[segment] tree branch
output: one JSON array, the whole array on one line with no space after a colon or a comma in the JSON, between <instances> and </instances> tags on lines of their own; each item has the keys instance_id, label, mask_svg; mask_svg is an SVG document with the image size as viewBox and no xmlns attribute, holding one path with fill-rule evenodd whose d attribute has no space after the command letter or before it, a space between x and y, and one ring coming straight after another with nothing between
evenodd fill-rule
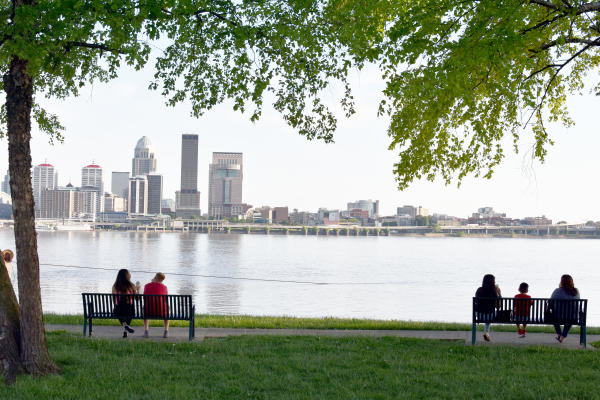
<instances>
[{"instance_id":1,"label":"tree branch","mask_svg":"<svg viewBox=\"0 0 600 400\"><path fill-rule=\"evenodd\" d=\"M592 46L600 44L600 37L594 41L594 44L588 44L579 50L575 53L567 60L561 64L556 64L553 66L558 67L548 82L545 88L543 95L531 114L524 126L526 127L535 113L540 111L541 107L543 104L552 84L562 69L581 54L587 50ZM550 66L546 66L542 70L552 67Z\"/></svg>"},{"instance_id":2,"label":"tree branch","mask_svg":"<svg viewBox=\"0 0 600 400\"><path fill-rule=\"evenodd\" d=\"M76 47L80 47L110 52L121 54L125 54L127 53L119 49L112 48L103 44L92 43L82 42L72 41L74 42L67 42L65 45L65 49L67 52L71 50L71 48Z\"/></svg>"},{"instance_id":3,"label":"tree branch","mask_svg":"<svg viewBox=\"0 0 600 400\"><path fill-rule=\"evenodd\" d=\"M535 4L557 11L562 11L565 9L564 8L553 3L549 1L543 0L530 0L531 3Z\"/></svg>"},{"instance_id":4,"label":"tree branch","mask_svg":"<svg viewBox=\"0 0 600 400\"><path fill-rule=\"evenodd\" d=\"M565 38L564 43L571 43L586 44L592 46L600 46L600 41L599 43L598 38L594 40L581 38ZM558 40L554 40L541 46L539 51L543 51L555 46L563 43L562 41Z\"/></svg>"},{"instance_id":5,"label":"tree branch","mask_svg":"<svg viewBox=\"0 0 600 400\"><path fill-rule=\"evenodd\" d=\"M562 2L567 5L559 5L547 0L529 0L530 3L539 5L543 7L557 11L566 12L574 8L567 2ZM600 2L591 2L578 6L576 9L576 15L577 15L589 12L595 12L600 11Z\"/></svg>"}]
</instances>

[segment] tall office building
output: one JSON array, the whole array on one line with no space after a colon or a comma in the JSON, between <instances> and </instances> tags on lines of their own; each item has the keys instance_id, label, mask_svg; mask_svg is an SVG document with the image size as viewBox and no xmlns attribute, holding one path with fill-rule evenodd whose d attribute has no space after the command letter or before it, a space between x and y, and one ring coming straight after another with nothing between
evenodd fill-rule
<instances>
[{"instance_id":1,"label":"tall office building","mask_svg":"<svg viewBox=\"0 0 600 400\"><path fill-rule=\"evenodd\" d=\"M91 164L82 168L82 180L81 187L93 187L97 188L102 195L104 193L103 174L103 170L99 165L95 164Z\"/></svg>"},{"instance_id":2,"label":"tall office building","mask_svg":"<svg viewBox=\"0 0 600 400\"><path fill-rule=\"evenodd\" d=\"M201 217L200 204L200 193L197 189L198 171L198 135L188 134L182 134L182 141L181 166L181 190L176 192L176 217L190 218L192 216Z\"/></svg>"},{"instance_id":3,"label":"tall office building","mask_svg":"<svg viewBox=\"0 0 600 400\"><path fill-rule=\"evenodd\" d=\"M57 185L57 179L58 175L53 165L47 163L43 163L38 165L33 168L33 185L32 183L34 201L36 210L40 209L39 205L40 203L41 191L46 188L54 189Z\"/></svg>"},{"instance_id":4,"label":"tall office building","mask_svg":"<svg viewBox=\"0 0 600 400\"><path fill-rule=\"evenodd\" d=\"M368 199L370 200L359 200L355 202L351 202L347 203L347 211L360 210L368 212L368 218L377 218L379 215L379 200L372 201L374 200Z\"/></svg>"},{"instance_id":5,"label":"tall office building","mask_svg":"<svg viewBox=\"0 0 600 400\"><path fill-rule=\"evenodd\" d=\"M163 175L158 174L149 174L146 176L148 184L148 199L147 214L161 214L162 202Z\"/></svg>"},{"instance_id":6,"label":"tall office building","mask_svg":"<svg viewBox=\"0 0 600 400\"><path fill-rule=\"evenodd\" d=\"M40 203L39 218L64 219L69 219L75 216L76 211L75 206L75 191L73 187L72 187L53 188L55 189L46 188L40 192Z\"/></svg>"},{"instance_id":7,"label":"tall office building","mask_svg":"<svg viewBox=\"0 0 600 400\"><path fill-rule=\"evenodd\" d=\"M10 174L8 169L7 172L2 183L1 191L8 194L11 194L10 181Z\"/></svg>"},{"instance_id":8,"label":"tall office building","mask_svg":"<svg viewBox=\"0 0 600 400\"><path fill-rule=\"evenodd\" d=\"M112 172L111 187L111 192L116 195L123 198L127 198L129 190L129 181L130 177L129 172Z\"/></svg>"},{"instance_id":9,"label":"tall office building","mask_svg":"<svg viewBox=\"0 0 600 400\"><path fill-rule=\"evenodd\" d=\"M103 171L99 165L93 163L82 168L82 180L81 187L83 191L91 191L95 189L97 193L96 198L96 203L95 212L104 212L104 194Z\"/></svg>"},{"instance_id":10,"label":"tall office building","mask_svg":"<svg viewBox=\"0 0 600 400\"><path fill-rule=\"evenodd\" d=\"M104 212L107 213L122 212L126 211L126 199L111 193L106 193L104 197Z\"/></svg>"},{"instance_id":11,"label":"tall office building","mask_svg":"<svg viewBox=\"0 0 600 400\"><path fill-rule=\"evenodd\" d=\"M148 181L146 176L135 176L130 179L129 184L128 207L128 213L133 214L144 215L148 213Z\"/></svg>"},{"instance_id":12,"label":"tall office building","mask_svg":"<svg viewBox=\"0 0 600 400\"><path fill-rule=\"evenodd\" d=\"M132 160L132 177L146 175L156 171L157 163L153 147L148 137L144 136L138 140L134 152L134 157Z\"/></svg>"},{"instance_id":13,"label":"tall office building","mask_svg":"<svg viewBox=\"0 0 600 400\"><path fill-rule=\"evenodd\" d=\"M213 152L213 158L212 162L209 166L209 216L217 218L223 218L241 215L243 213L242 194L243 170L243 153L221 152Z\"/></svg>"}]
</instances>

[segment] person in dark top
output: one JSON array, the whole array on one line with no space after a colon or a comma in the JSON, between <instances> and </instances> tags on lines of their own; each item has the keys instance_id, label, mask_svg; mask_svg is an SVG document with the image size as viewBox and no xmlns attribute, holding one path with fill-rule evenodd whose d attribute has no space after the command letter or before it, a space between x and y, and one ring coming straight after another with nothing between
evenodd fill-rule
<instances>
[{"instance_id":1,"label":"person in dark top","mask_svg":"<svg viewBox=\"0 0 600 400\"><path fill-rule=\"evenodd\" d=\"M560 300L570 300L579 299L580 295L578 290L574 285L573 279L569 274L562 275L559 287L552 292L551 299L559 300L552 303L553 312L563 317L571 317L571 319L576 320L578 316L576 315L577 311L576 305L572 304L574 308L565 307L565 304L561 304ZM562 330L560 324L554 324L554 327L557 334L556 340L561 343L565 340L572 325L570 324L565 324Z\"/></svg>"},{"instance_id":2,"label":"person in dark top","mask_svg":"<svg viewBox=\"0 0 600 400\"><path fill-rule=\"evenodd\" d=\"M483 337L486 342L491 340L489 332L490 332L491 321L494 319L497 306L497 298L500 297L500 289L496 284L494 275L490 274L487 274L483 277L482 286L477 289L475 296L478 299L476 303L476 311L479 315L479 318L490 322L485 322L485 328Z\"/></svg>"},{"instance_id":3,"label":"person in dark top","mask_svg":"<svg viewBox=\"0 0 600 400\"><path fill-rule=\"evenodd\" d=\"M115 304L114 313L123 327L123 338L127 338L127 333L134 333L134 330L128 325L130 324L134 314L134 306L132 297L120 296L117 295L129 295L138 293L139 289L130 281L131 277L130 272L126 269L121 269L118 273L116 280L112 288L112 292L115 296Z\"/></svg>"}]
</instances>

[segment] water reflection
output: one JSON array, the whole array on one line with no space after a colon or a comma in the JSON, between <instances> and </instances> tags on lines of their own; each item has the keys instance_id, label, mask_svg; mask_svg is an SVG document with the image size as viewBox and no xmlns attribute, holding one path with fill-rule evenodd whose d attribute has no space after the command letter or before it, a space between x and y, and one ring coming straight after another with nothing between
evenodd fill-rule
<instances>
[{"instance_id":1,"label":"water reflection","mask_svg":"<svg viewBox=\"0 0 600 400\"><path fill-rule=\"evenodd\" d=\"M207 265L206 274L208 275L240 277L240 254L242 254L243 235L227 235L211 234L207 236ZM210 279L207 281L206 300L206 308L208 313L213 314L238 314L240 309L241 281L233 280L229 281L225 281L218 279Z\"/></svg>"},{"instance_id":2,"label":"water reflection","mask_svg":"<svg viewBox=\"0 0 600 400\"><path fill-rule=\"evenodd\" d=\"M600 247L595 240L374 237L330 237L267 235L128 232L45 232L38 235L42 297L45 312L82 313L81 292L110 292L118 269L124 267L132 270L132 278L146 284L159 271L165 273L169 294L193 294L198 313L272 315L365 317L370 318L469 321L471 316L471 298L485 273L494 273L505 297L515 295L520 281L529 282L532 297L548 297L557 285L562 274L572 274L583 298L589 298L588 324L600 326L600 291L600 276L593 267L600 256ZM355 285L319 285L206 278L198 275L210 275L338 283L351 282ZM14 248L13 231L0 229L0 247ZM95 270L47 265L60 264L108 269ZM12 268L17 271L18 258ZM375 282L391 284L370 285Z\"/></svg>"}]
</instances>

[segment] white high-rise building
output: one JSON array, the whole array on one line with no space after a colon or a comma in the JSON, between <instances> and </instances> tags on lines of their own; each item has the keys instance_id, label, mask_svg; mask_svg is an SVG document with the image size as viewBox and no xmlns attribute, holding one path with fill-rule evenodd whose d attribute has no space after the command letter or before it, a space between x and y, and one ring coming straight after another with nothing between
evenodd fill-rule
<instances>
[{"instance_id":1,"label":"white high-rise building","mask_svg":"<svg viewBox=\"0 0 600 400\"><path fill-rule=\"evenodd\" d=\"M38 165L33 168L33 184L32 182L34 202L36 211L40 209L41 191L47 188L52 189L57 188L58 175L53 165L47 163L43 163Z\"/></svg>"},{"instance_id":2,"label":"white high-rise building","mask_svg":"<svg viewBox=\"0 0 600 400\"><path fill-rule=\"evenodd\" d=\"M135 176L130 179L129 184L128 207L128 213L133 214L144 215L148 213L148 181L146 176Z\"/></svg>"},{"instance_id":3,"label":"white high-rise building","mask_svg":"<svg viewBox=\"0 0 600 400\"><path fill-rule=\"evenodd\" d=\"M153 147L148 137L144 136L138 140L134 152L134 157L132 160L132 177L146 175L156 171L157 163Z\"/></svg>"},{"instance_id":4,"label":"white high-rise building","mask_svg":"<svg viewBox=\"0 0 600 400\"><path fill-rule=\"evenodd\" d=\"M103 169L98 165L93 163L82 168L82 182L80 191L90 192L88 191L96 191L95 202L96 200L95 212L103 212L104 208L104 197L103 174ZM88 206L86 209L86 213L91 210Z\"/></svg>"},{"instance_id":5,"label":"white high-rise building","mask_svg":"<svg viewBox=\"0 0 600 400\"><path fill-rule=\"evenodd\" d=\"M82 168L82 180L81 187L93 187L97 188L102 196L104 192L103 181L103 172L102 168L98 165L93 163Z\"/></svg>"}]
</instances>

